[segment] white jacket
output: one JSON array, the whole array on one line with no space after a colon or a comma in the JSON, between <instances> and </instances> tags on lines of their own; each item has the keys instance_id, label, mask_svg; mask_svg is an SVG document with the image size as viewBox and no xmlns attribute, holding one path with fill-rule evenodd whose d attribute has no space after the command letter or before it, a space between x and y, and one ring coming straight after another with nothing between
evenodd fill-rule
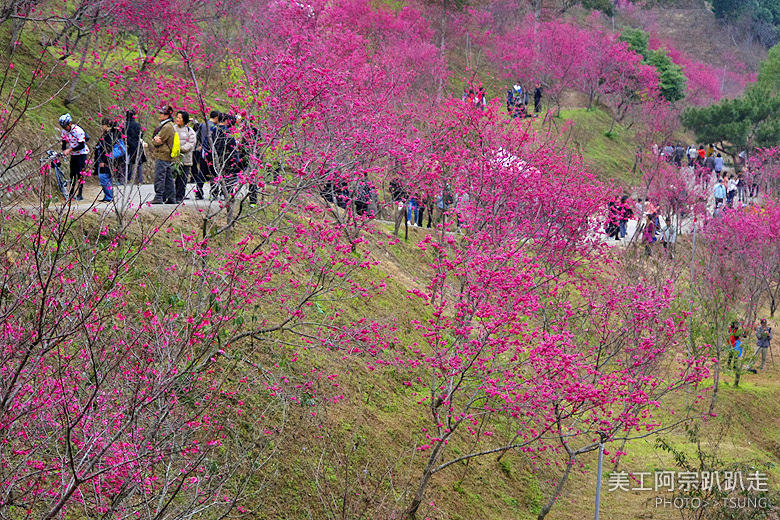
<instances>
[{"instance_id":1,"label":"white jacket","mask_svg":"<svg viewBox=\"0 0 780 520\"><path fill-rule=\"evenodd\" d=\"M180 145L180 155L182 164L186 166L192 166L193 162L193 153L197 140L197 136L193 129L186 125L182 127L174 125L176 131L179 137Z\"/></svg>"}]
</instances>

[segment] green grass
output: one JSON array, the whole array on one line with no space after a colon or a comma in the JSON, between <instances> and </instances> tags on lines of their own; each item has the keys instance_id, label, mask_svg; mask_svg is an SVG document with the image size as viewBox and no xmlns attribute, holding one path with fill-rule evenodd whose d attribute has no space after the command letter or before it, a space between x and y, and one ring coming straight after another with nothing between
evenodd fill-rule
<instances>
[{"instance_id":1,"label":"green grass","mask_svg":"<svg viewBox=\"0 0 780 520\"><path fill-rule=\"evenodd\" d=\"M584 109L565 109L561 111L560 119L564 121L571 121L572 126L560 139L569 142L569 148L579 152L583 157L595 170L601 179L614 179L626 185L635 184L640 180L633 170L636 154L635 136L633 132L616 123L612 133L608 135L612 116L600 110L595 108L590 110Z\"/></svg>"}]
</instances>

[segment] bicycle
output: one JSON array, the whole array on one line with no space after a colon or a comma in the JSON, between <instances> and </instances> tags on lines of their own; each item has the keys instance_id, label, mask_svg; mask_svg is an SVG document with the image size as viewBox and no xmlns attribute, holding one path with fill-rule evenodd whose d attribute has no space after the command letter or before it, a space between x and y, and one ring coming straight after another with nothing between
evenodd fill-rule
<instances>
[{"instance_id":1,"label":"bicycle","mask_svg":"<svg viewBox=\"0 0 780 520\"><path fill-rule=\"evenodd\" d=\"M69 198L69 186L62 169L62 165L61 158L64 157L62 153L51 150L48 150L45 156L41 158L41 166L48 161L55 173L57 185L63 197L67 201Z\"/></svg>"}]
</instances>

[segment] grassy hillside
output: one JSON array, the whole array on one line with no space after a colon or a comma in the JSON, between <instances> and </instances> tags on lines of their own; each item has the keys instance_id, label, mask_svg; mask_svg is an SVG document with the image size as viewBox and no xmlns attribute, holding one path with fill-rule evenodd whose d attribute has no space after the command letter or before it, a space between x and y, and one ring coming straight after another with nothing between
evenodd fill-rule
<instances>
[{"instance_id":1,"label":"grassy hillside","mask_svg":"<svg viewBox=\"0 0 780 520\"><path fill-rule=\"evenodd\" d=\"M338 388L322 383L322 396L341 394L345 398L330 406L320 400L286 405L287 422L283 433L274 439L274 457L256 474L259 492L253 499L260 519L360 518L367 497L383 503L386 517L407 502L422 471L425 456L415 450L425 442L429 408L419 402L424 383L404 384L414 378L396 368L378 366L367 356L345 356L343 352L311 349L301 361L303 368L338 374ZM522 520L535 518L553 489L553 479L560 474L564 458L559 454L550 455L550 466L522 452L509 452L500 460L493 454L453 465L432 480L420 518L443 520ZM717 416L704 422L700 434L702 449L730 463L737 460L767 470L774 490L780 481L780 372L773 362L767 371L757 376L746 375L739 390L724 384ZM430 309L409 292L421 288L421 279L430 274L425 253L415 245L426 236L422 229L410 228L410 241L387 246L387 225L378 223L381 233L371 237L373 266L366 274L369 281L386 288L370 302L374 320L398 327L398 349L406 348L423 339L409 322L430 317ZM584 157L601 177L629 186L639 181L633 168L636 149L633 130L620 125L608 136L611 116L598 108L589 111L573 103L552 120L530 122L539 133L550 132L561 144ZM35 91L33 109L24 123L25 130L46 145L57 141L56 118L68 110L92 132L98 132L94 119L113 102L105 82L100 81L74 105L64 106L61 81L43 81ZM585 455L548 518L564 520L590 518L594 507L596 453ZM136 281L143 281L164 264L192 265L170 241L172 236L200 235L197 213L185 210L172 221L169 232L156 238L143 262L136 266ZM601 514L604 520L681 518L677 510L655 508L651 492L607 492L606 479ZM635 472L675 469L673 455L656 448L654 437L629 443L618 469ZM13 61L20 81L29 80L36 58L25 50L35 47L30 34ZM337 302L340 321L358 320L366 315L366 304L358 297ZM681 426L662 434L676 448L693 455L698 447ZM208 244L215 253L229 249L235 239L253 230L245 224L228 237L220 236ZM684 413L684 397L680 395L663 414L667 420ZM287 363L283 345L268 346L268 358L277 363ZM76 64L70 60L56 65L53 79L71 74ZM457 456L473 448L466 439L452 443L451 451ZM501 99L503 86L491 77L488 91ZM87 70L82 84L87 86L98 80L100 71ZM606 469L612 471L615 446L610 446ZM148 213L140 219L151 227L157 217ZM495 430L508 435L510 426L498 422ZM465 59L454 58L454 68L465 67ZM312 313L334 313L333 309L311 308ZM172 298L174 290L166 287L163 296ZM247 365L247 375L262 372ZM457 82L453 80L452 89L458 93ZM258 311L274 313L273 308Z\"/></svg>"},{"instance_id":2,"label":"grassy hillside","mask_svg":"<svg viewBox=\"0 0 780 520\"><path fill-rule=\"evenodd\" d=\"M359 518L365 494L386 504L384 519L406 503L421 473L426 454L415 451L424 441L429 408L419 401L426 384L403 385L414 373L375 364L369 356L346 356L338 351L309 350L299 362L301 366L327 374L338 374L338 389L323 386L315 403L290 404L285 429L276 439L276 455L256 477L265 483L264 492L253 499L260 508L259 519L341 518L342 507L350 518ZM459 463L434 476L420 517L439 520L506 519L534 519L548 497L564 462L563 455L548 454L550 466L522 452L509 452L499 461L494 454ZM780 478L780 388L778 367L771 363L769 369L757 376L745 374L739 390L725 382L721 388L717 416L703 422L699 438L701 450L724 461L719 471L736 462L765 471L775 492ZM371 300L372 319L397 326L398 349L407 348L423 338L408 325L410 320L430 318L430 310L408 291L419 288L418 278L427 273L427 255L415 246L426 234L419 228L410 229L410 241L382 247L390 227L380 223L380 233L370 238L371 259L379 263L367 272L368 279L387 288ZM547 518L555 520L572 520L590 517L594 508L596 453L584 456L557 504ZM654 498L668 493L608 491L605 477L601 517L607 520L679 518L679 511L655 507ZM638 473L677 470L674 456L655 447L656 437L629 442L617 470ZM144 269L153 270L159 261L187 263L187 259L161 235L149 248L157 253L148 257L145 265L137 265L139 279L144 279ZM681 425L660 435L678 450L696 458L697 445ZM198 233L197 216L185 211L171 223L170 232L176 236ZM358 298L336 304L342 321L364 318L367 305ZM680 393L674 401L666 401L661 416L669 423L684 416L685 395ZM456 456L472 448L467 439L453 442L452 453ZM623 446L609 445L605 473L614 470L614 451ZM211 249L218 252L233 242L222 236L212 241ZM345 398L336 404L325 405L326 397L337 392ZM691 399L709 400L710 396L692 388ZM235 237L252 230L251 225L237 228ZM494 425L497 432L503 431L501 423Z\"/></svg>"}]
</instances>

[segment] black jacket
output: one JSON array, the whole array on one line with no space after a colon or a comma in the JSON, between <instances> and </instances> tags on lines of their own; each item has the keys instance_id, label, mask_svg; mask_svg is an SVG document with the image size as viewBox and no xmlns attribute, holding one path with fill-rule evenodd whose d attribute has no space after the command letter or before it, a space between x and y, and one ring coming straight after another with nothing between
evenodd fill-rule
<instances>
[{"instance_id":1,"label":"black jacket","mask_svg":"<svg viewBox=\"0 0 780 520\"><path fill-rule=\"evenodd\" d=\"M236 140L230 133L230 129L219 124L215 129L214 146L214 151L217 155L219 167L223 174L234 174L242 171L242 159L238 144Z\"/></svg>"},{"instance_id":2,"label":"black jacket","mask_svg":"<svg viewBox=\"0 0 780 520\"><path fill-rule=\"evenodd\" d=\"M125 129L128 161L135 163L137 159L136 154L140 153L140 162L146 162L146 158L142 146L139 151L139 147L142 131L141 126L135 119L128 121Z\"/></svg>"},{"instance_id":3,"label":"black jacket","mask_svg":"<svg viewBox=\"0 0 780 520\"><path fill-rule=\"evenodd\" d=\"M123 162L125 159L113 159L110 155L112 156L114 144L120 140L121 136L118 130L110 130L102 135L95 147L95 161L94 168L96 173L111 173L117 170L118 164Z\"/></svg>"}]
</instances>

